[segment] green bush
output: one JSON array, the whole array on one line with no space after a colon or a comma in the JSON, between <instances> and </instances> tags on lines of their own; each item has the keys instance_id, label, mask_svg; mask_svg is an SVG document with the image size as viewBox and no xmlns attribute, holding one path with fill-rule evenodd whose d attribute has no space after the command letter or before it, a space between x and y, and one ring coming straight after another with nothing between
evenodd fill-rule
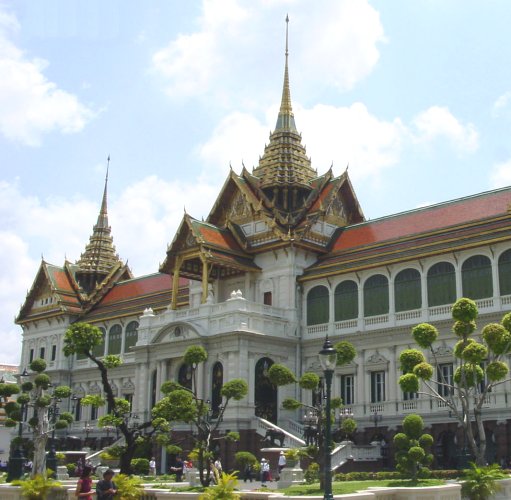
<instances>
[{"instance_id":1,"label":"green bush","mask_svg":"<svg viewBox=\"0 0 511 500\"><path fill-rule=\"evenodd\" d=\"M311 484L314 483L319 482L320 477L320 473L319 464L317 463L311 463L307 468L305 472L304 473L304 479L307 484Z\"/></svg>"},{"instance_id":2,"label":"green bush","mask_svg":"<svg viewBox=\"0 0 511 500\"><path fill-rule=\"evenodd\" d=\"M131 460L131 466L133 470L134 473L138 475L147 475L149 472L149 460L145 458L135 458Z\"/></svg>"}]
</instances>

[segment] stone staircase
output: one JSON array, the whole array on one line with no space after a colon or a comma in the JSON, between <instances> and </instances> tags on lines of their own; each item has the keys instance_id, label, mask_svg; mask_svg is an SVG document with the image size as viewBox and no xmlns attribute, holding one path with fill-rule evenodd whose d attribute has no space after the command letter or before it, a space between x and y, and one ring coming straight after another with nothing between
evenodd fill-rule
<instances>
[{"instance_id":1,"label":"stone staircase","mask_svg":"<svg viewBox=\"0 0 511 500\"><path fill-rule=\"evenodd\" d=\"M350 460L357 461L376 461L381 459L381 446L378 442L368 445L356 445L350 441L343 441L334 448L331 454L332 471L334 471L346 463ZM301 423L291 420L284 422L282 427L272 423L260 417L256 417L257 421L256 431L261 437L275 436L280 433L284 438L282 442L282 447L293 448L300 448L306 445L305 441L297 436L303 436L304 427Z\"/></svg>"}]
</instances>

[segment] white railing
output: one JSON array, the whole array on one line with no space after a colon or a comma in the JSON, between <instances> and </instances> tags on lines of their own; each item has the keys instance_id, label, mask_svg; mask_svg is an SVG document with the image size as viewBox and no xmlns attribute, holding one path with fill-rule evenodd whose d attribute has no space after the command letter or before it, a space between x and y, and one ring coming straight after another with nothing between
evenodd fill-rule
<instances>
[{"instance_id":1,"label":"white railing","mask_svg":"<svg viewBox=\"0 0 511 500\"><path fill-rule=\"evenodd\" d=\"M302 447L306 444L304 440L296 436L284 429L260 417L256 417L257 422L256 431L260 435L265 436L267 431L272 430L283 433L290 447Z\"/></svg>"},{"instance_id":2,"label":"white railing","mask_svg":"<svg viewBox=\"0 0 511 500\"><path fill-rule=\"evenodd\" d=\"M301 423L291 419L288 419L286 423L287 430L296 435L303 436L304 434L304 427Z\"/></svg>"},{"instance_id":3,"label":"white railing","mask_svg":"<svg viewBox=\"0 0 511 500\"><path fill-rule=\"evenodd\" d=\"M511 303L511 295L501 296L501 304L504 305L510 305Z\"/></svg>"},{"instance_id":4,"label":"white railing","mask_svg":"<svg viewBox=\"0 0 511 500\"><path fill-rule=\"evenodd\" d=\"M335 325L335 329L337 330L346 329L357 328L358 324L358 320L356 319L351 319L353 320L348 320L336 322Z\"/></svg>"},{"instance_id":5,"label":"white railing","mask_svg":"<svg viewBox=\"0 0 511 500\"><path fill-rule=\"evenodd\" d=\"M388 323L389 321L389 316L387 313L386 315L374 316L366 318L364 318L364 324L367 326L376 325L374 324Z\"/></svg>"},{"instance_id":6,"label":"white railing","mask_svg":"<svg viewBox=\"0 0 511 500\"><path fill-rule=\"evenodd\" d=\"M431 307L428 310L429 315L431 316L450 315L452 306L451 304L447 305L443 305Z\"/></svg>"},{"instance_id":7,"label":"white railing","mask_svg":"<svg viewBox=\"0 0 511 500\"><path fill-rule=\"evenodd\" d=\"M402 409L403 411L416 410L418 406L418 401L416 400L408 400L402 402Z\"/></svg>"},{"instance_id":8,"label":"white railing","mask_svg":"<svg viewBox=\"0 0 511 500\"><path fill-rule=\"evenodd\" d=\"M478 308L478 309L491 308L493 307L494 303L494 302L493 298L486 298L484 299L480 299L475 301Z\"/></svg>"},{"instance_id":9,"label":"white railing","mask_svg":"<svg viewBox=\"0 0 511 500\"><path fill-rule=\"evenodd\" d=\"M315 325L306 327L309 334L318 333L323 333L327 331L328 331L329 324L322 324L318 325Z\"/></svg>"},{"instance_id":10,"label":"white railing","mask_svg":"<svg viewBox=\"0 0 511 500\"><path fill-rule=\"evenodd\" d=\"M421 309L417 309L415 310L400 312L396 313L396 321L401 321L420 318L422 315L422 311Z\"/></svg>"}]
</instances>

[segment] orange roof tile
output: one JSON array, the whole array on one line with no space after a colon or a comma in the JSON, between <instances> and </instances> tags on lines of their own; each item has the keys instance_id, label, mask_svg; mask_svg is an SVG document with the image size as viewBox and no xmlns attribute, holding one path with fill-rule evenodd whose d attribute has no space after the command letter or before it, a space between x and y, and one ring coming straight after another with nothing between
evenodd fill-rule
<instances>
[{"instance_id":1,"label":"orange roof tile","mask_svg":"<svg viewBox=\"0 0 511 500\"><path fill-rule=\"evenodd\" d=\"M198 223L196 227L206 242L225 249L239 251L240 247L234 239L228 232L224 231Z\"/></svg>"},{"instance_id":2,"label":"orange roof tile","mask_svg":"<svg viewBox=\"0 0 511 500\"><path fill-rule=\"evenodd\" d=\"M375 244L391 240L442 229L475 221L508 214L511 202L511 187L500 190L483 193L472 197L464 198L445 203L372 221L349 227L342 230L331 248L331 252L336 252L363 246Z\"/></svg>"},{"instance_id":3,"label":"orange roof tile","mask_svg":"<svg viewBox=\"0 0 511 500\"><path fill-rule=\"evenodd\" d=\"M172 277L166 274L158 273L129 280L116 284L105 296L101 301L102 305L135 298L160 292L170 291L172 287ZM180 288L188 284L188 280L184 278L180 278L179 283Z\"/></svg>"}]
</instances>

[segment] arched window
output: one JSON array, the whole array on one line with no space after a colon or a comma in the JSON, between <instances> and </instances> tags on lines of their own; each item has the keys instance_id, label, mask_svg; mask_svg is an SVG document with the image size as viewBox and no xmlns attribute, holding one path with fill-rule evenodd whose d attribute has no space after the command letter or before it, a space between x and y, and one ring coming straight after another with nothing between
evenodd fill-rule
<instances>
[{"instance_id":1,"label":"arched window","mask_svg":"<svg viewBox=\"0 0 511 500\"><path fill-rule=\"evenodd\" d=\"M213 365L212 374L212 384L211 403L211 407L213 419L219 416L222 399L221 391L223 383L223 366L221 362L217 362Z\"/></svg>"},{"instance_id":2,"label":"arched window","mask_svg":"<svg viewBox=\"0 0 511 500\"><path fill-rule=\"evenodd\" d=\"M357 283L351 280L346 280L337 285L334 296L334 303L335 321L340 321L358 318L358 288Z\"/></svg>"},{"instance_id":3,"label":"arched window","mask_svg":"<svg viewBox=\"0 0 511 500\"><path fill-rule=\"evenodd\" d=\"M100 332L101 330L102 336L102 342L98 345L93 348L93 352L92 352L94 356L99 358L104 356L105 345L106 331L103 327L99 327Z\"/></svg>"},{"instance_id":4,"label":"arched window","mask_svg":"<svg viewBox=\"0 0 511 500\"><path fill-rule=\"evenodd\" d=\"M328 289L324 286L316 286L310 290L307 296L307 325L313 325L327 323L329 322L329 294Z\"/></svg>"},{"instance_id":5,"label":"arched window","mask_svg":"<svg viewBox=\"0 0 511 500\"><path fill-rule=\"evenodd\" d=\"M427 283L428 305L430 307L454 303L456 300L456 285L455 268L451 263L445 262L439 262L430 268L427 275Z\"/></svg>"},{"instance_id":6,"label":"arched window","mask_svg":"<svg viewBox=\"0 0 511 500\"><path fill-rule=\"evenodd\" d=\"M410 268L400 271L396 276L394 282L395 304L395 310L396 312L413 310L421 308L422 304L421 293L421 277L419 271Z\"/></svg>"},{"instance_id":7,"label":"arched window","mask_svg":"<svg viewBox=\"0 0 511 500\"><path fill-rule=\"evenodd\" d=\"M182 364L179 370L178 375L178 383L182 386L190 390L192 390L192 368L191 366L186 364Z\"/></svg>"},{"instance_id":8,"label":"arched window","mask_svg":"<svg viewBox=\"0 0 511 500\"><path fill-rule=\"evenodd\" d=\"M498 268L500 288L500 295L511 295L511 248L502 253L499 259L498 264Z\"/></svg>"},{"instance_id":9,"label":"arched window","mask_svg":"<svg viewBox=\"0 0 511 500\"><path fill-rule=\"evenodd\" d=\"M491 262L488 257L481 255L477 255L467 259L462 266L462 285L463 295L474 300L491 297L493 296L493 288Z\"/></svg>"},{"instance_id":10,"label":"arched window","mask_svg":"<svg viewBox=\"0 0 511 500\"><path fill-rule=\"evenodd\" d=\"M125 339L125 343L124 352L130 352L130 347L136 345L138 338L138 330L139 324L137 321L133 321L128 324L126 328Z\"/></svg>"},{"instance_id":11,"label":"arched window","mask_svg":"<svg viewBox=\"0 0 511 500\"><path fill-rule=\"evenodd\" d=\"M258 360L255 367L255 415L271 422L276 423L277 419L277 389L271 382L268 376L268 369L273 365L273 361L269 358L265 357Z\"/></svg>"},{"instance_id":12,"label":"arched window","mask_svg":"<svg viewBox=\"0 0 511 500\"><path fill-rule=\"evenodd\" d=\"M117 324L111 327L109 331L108 342L108 354L121 354L122 334L122 329L121 325Z\"/></svg>"},{"instance_id":13,"label":"arched window","mask_svg":"<svg viewBox=\"0 0 511 500\"><path fill-rule=\"evenodd\" d=\"M370 277L364 284L364 317L386 314L389 312L389 293L388 280L384 275L378 274Z\"/></svg>"}]
</instances>

